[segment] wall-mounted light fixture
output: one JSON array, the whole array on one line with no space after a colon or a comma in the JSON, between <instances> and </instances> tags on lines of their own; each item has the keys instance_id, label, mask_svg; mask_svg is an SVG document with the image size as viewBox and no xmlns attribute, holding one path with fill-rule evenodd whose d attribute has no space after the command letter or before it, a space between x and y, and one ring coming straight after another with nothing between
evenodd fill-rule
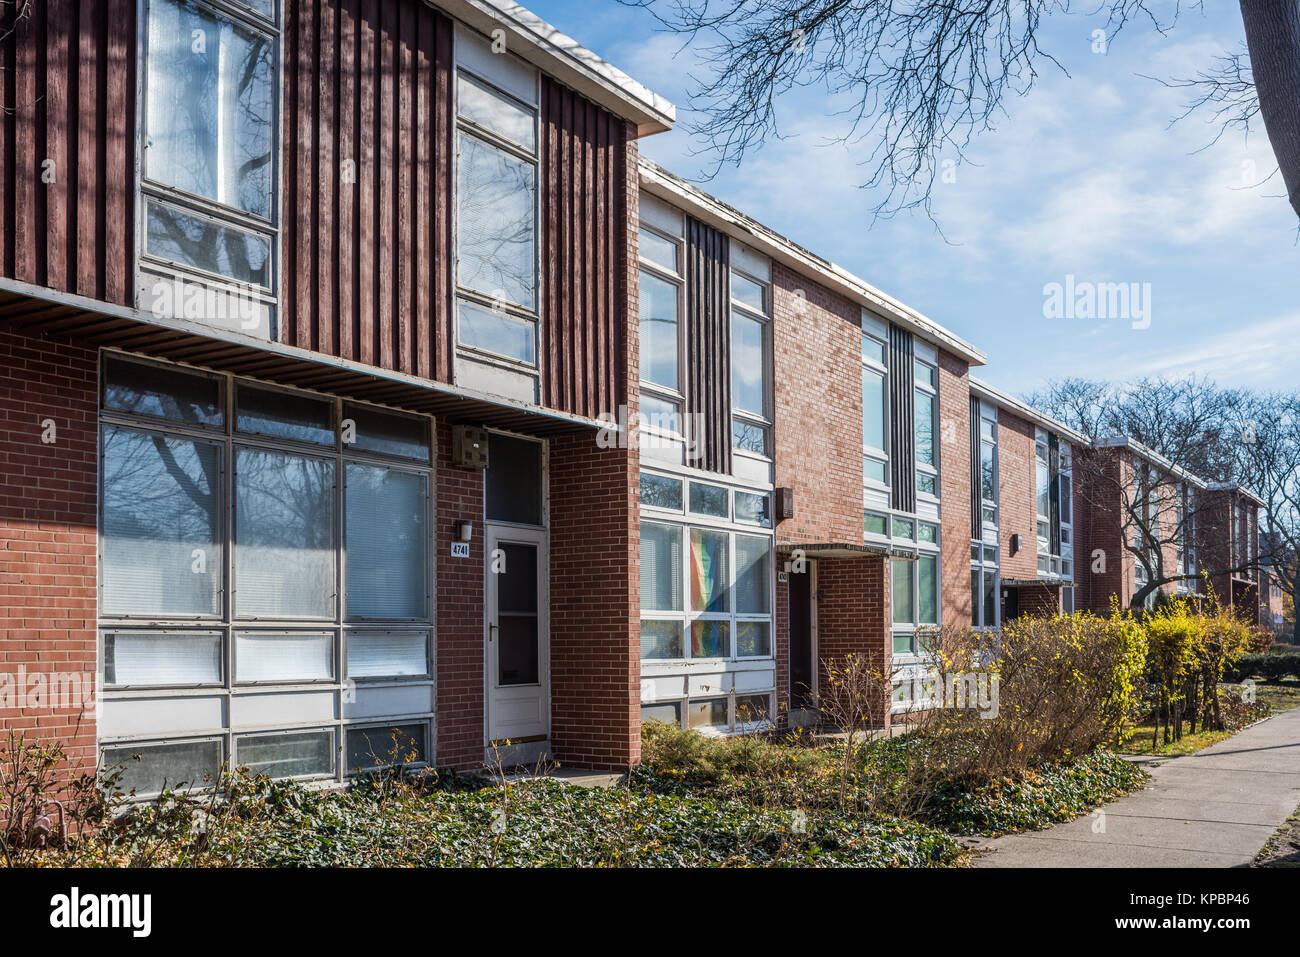
<instances>
[{"instance_id":1,"label":"wall-mounted light fixture","mask_svg":"<svg viewBox=\"0 0 1300 957\"><path fill-rule=\"evenodd\" d=\"M1021 544L1021 535L1018 533L1014 533L1010 536L1009 553L1011 556L1015 556L1020 550Z\"/></svg>"},{"instance_id":2,"label":"wall-mounted light fixture","mask_svg":"<svg viewBox=\"0 0 1300 957\"><path fill-rule=\"evenodd\" d=\"M473 529L473 522L469 520L456 520L454 524L455 540L461 542L468 542L472 539Z\"/></svg>"}]
</instances>

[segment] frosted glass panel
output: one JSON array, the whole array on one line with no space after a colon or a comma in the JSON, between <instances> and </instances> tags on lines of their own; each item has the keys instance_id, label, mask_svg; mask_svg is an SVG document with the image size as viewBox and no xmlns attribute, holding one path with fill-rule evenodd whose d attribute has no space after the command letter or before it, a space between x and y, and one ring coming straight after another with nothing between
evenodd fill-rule
<instances>
[{"instance_id":1,"label":"frosted glass panel","mask_svg":"<svg viewBox=\"0 0 1300 957\"><path fill-rule=\"evenodd\" d=\"M327 460L240 447L236 452L235 533L236 557L236 614L242 617L333 617L335 588L334 523L335 464Z\"/></svg>"},{"instance_id":2,"label":"frosted glass panel","mask_svg":"<svg viewBox=\"0 0 1300 957\"><path fill-rule=\"evenodd\" d=\"M264 682L305 680L327 680L333 677L333 637L331 633L239 633L236 640L236 677L239 682Z\"/></svg>"},{"instance_id":3,"label":"frosted glass panel","mask_svg":"<svg viewBox=\"0 0 1300 957\"><path fill-rule=\"evenodd\" d=\"M735 612L742 614L766 614L770 611L769 588L769 560L771 540L766 538L737 535L735 540L736 560Z\"/></svg>"},{"instance_id":4,"label":"frosted glass panel","mask_svg":"<svg viewBox=\"0 0 1300 957\"><path fill-rule=\"evenodd\" d=\"M220 483L219 449L214 445L108 427L103 430L103 609L107 615L219 615L223 560L217 521Z\"/></svg>"},{"instance_id":5,"label":"frosted glass panel","mask_svg":"<svg viewBox=\"0 0 1300 957\"><path fill-rule=\"evenodd\" d=\"M347 617L352 618L426 618L427 566L427 502L425 475L380 467L350 463L346 465L346 545Z\"/></svg>"},{"instance_id":6,"label":"frosted glass panel","mask_svg":"<svg viewBox=\"0 0 1300 957\"><path fill-rule=\"evenodd\" d=\"M274 779L305 775L332 773L334 767L333 754L333 735L329 732L313 732L304 734L245 735L236 739L236 760L239 765L248 768L254 774L265 774Z\"/></svg>"},{"instance_id":7,"label":"frosted glass panel","mask_svg":"<svg viewBox=\"0 0 1300 957\"><path fill-rule=\"evenodd\" d=\"M220 634L215 632L172 634L147 633L109 633L104 637L105 683L111 685L132 685L136 686L208 684L219 683L222 679L222 644Z\"/></svg>"},{"instance_id":8,"label":"frosted glass panel","mask_svg":"<svg viewBox=\"0 0 1300 957\"><path fill-rule=\"evenodd\" d=\"M426 760L426 724L408 724L347 730L347 766L345 770L349 771L399 763L421 762Z\"/></svg>"},{"instance_id":9,"label":"frosted glass panel","mask_svg":"<svg viewBox=\"0 0 1300 957\"><path fill-rule=\"evenodd\" d=\"M164 787L177 790L202 787L216 780L222 763L221 742L214 740L200 740L171 744L125 745L106 747L103 753L103 767L107 770L122 768L123 773L118 785L123 792L129 794L133 791L139 796L157 793Z\"/></svg>"},{"instance_id":10,"label":"frosted glass panel","mask_svg":"<svg viewBox=\"0 0 1300 957\"><path fill-rule=\"evenodd\" d=\"M347 638L348 674L351 678L420 675L428 672L426 632L405 632L399 633L350 631Z\"/></svg>"}]
</instances>

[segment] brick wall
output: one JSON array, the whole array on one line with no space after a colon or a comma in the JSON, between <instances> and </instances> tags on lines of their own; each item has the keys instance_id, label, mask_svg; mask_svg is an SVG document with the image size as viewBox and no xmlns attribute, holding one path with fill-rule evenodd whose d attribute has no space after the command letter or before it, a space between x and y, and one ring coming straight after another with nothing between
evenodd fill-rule
<instances>
[{"instance_id":1,"label":"brick wall","mask_svg":"<svg viewBox=\"0 0 1300 957\"><path fill-rule=\"evenodd\" d=\"M1118 481L1127 480L1128 468L1112 451L1075 449L1074 457L1076 535L1075 554L1076 609L1109 614L1112 596L1118 596L1122 607L1126 607L1133 580L1132 557L1123 546L1120 517L1122 509Z\"/></svg>"},{"instance_id":2,"label":"brick wall","mask_svg":"<svg viewBox=\"0 0 1300 957\"><path fill-rule=\"evenodd\" d=\"M0 727L25 733L30 739L61 744L73 760L71 771L90 769L95 764L95 709L76 700L31 700L35 687L19 688L16 684L20 666L27 675L72 672L96 680L97 470L97 370L94 350L0 332L0 545L0 674L9 675L10 703L33 706L0 708ZM48 419L55 432L46 433ZM43 432L54 441L42 442Z\"/></svg>"},{"instance_id":3,"label":"brick wall","mask_svg":"<svg viewBox=\"0 0 1300 957\"><path fill-rule=\"evenodd\" d=\"M1004 579L1032 579L1037 577L1035 442L1035 429L1032 423L1000 408L998 412L999 526L1001 539L1000 572ZM1020 534L1020 550L1014 555L1010 554L1012 534Z\"/></svg>"},{"instance_id":4,"label":"brick wall","mask_svg":"<svg viewBox=\"0 0 1300 957\"><path fill-rule=\"evenodd\" d=\"M477 769L483 766L485 753L484 666L484 473L478 470L458 468L451 464L452 425L439 420L437 425L436 502L436 596L437 764L462 769ZM469 544L470 557L452 559L449 552L456 519L473 520L476 532Z\"/></svg>"},{"instance_id":5,"label":"brick wall","mask_svg":"<svg viewBox=\"0 0 1300 957\"><path fill-rule=\"evenodd\" d=\"M827 689L826 662L843 663L847 655L865 656L872 665L883 670L890 655L890 634L889 571L887 561L881 558L862 559L823 559L818 561L817 646L819 680L822 693ZM889 710L887 697L882 696L875 724L887 728Z\"/></svg>"},{"instance_id":6,"label":"brick wall","mask_svg":"<svg viewBox=\"0 0 1300 957\"><path fill-rule=\"evenodd\" d=\"M941 501L941 563L942 623L966 627L971 622L972 604L970 581L971 504L970 401L969 367L965 361L940 350L938 368L940 497Z\"/></svg>"},{"instance_id":7,"label":"brick wall","mask_svg":"<svg viewBox=\"0 0 1300 957\"><path fill-rule=\"evenodd\" d=\"M775 396L775 484L795 489L795 516L776 527L778 542L862 542L862 408L860 307L773 262L773 325Z\"/></svg>"}]
</instances>

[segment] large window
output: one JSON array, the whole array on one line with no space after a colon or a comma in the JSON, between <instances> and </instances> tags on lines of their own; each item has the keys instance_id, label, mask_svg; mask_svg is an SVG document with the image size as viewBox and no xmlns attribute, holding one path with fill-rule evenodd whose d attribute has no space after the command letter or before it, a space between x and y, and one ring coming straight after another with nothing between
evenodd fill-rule
<instances>
[{"instance_id":1,"label":"large window","mask_svg":"<svg viewBox=\"0 0 1300 957\"><path fill-rule=\"evenodd\" d=\"M536 366L538 264L537 259L538 93L535 73L506 54L462 57L456 76L457 124L457 233L458 343L495 362L531 368ZM457 44L473 48L477 41L464 33L457 35Z\"/></svg>"},{"instance_id":2,"label":"large window","mask_svg":"<svg viewBox=\"0 0 1300 957\"><path fill-rule=\"evenodd\" d=\"M141 306L273 335L274 304L277 293L278 202L276 186L279 145L277 107L279 97L278 24L272 3L231 1L220 4L197 0L148 0L144 58L144 114L141 174ZM192 283L208 290L201 298L183 285L178 296L173 287ZM200 315L193 315L194 302L204 303Z\"/></svg>"},{"instance_id":3,"label":"large window","mask_svg":"<svg viewBox=\"0 0 1300 957\"><path fill-rule=\"evenodd\" d=\"M104 365L101 417L101 622L104 695L101 735L114 759L140 751L157 767L190 770L197 757L263 768L276 776L342 776L350 770L335 757L341 747L355 753L354 725L376 716L423 728L429 717L432 630L430 421L424 417L108 353ZM146 794L159 786L134 765L131 774ZM157 733L158 741L138 741L142 734Z\"/></svg>"},{"instance_id":4,"label":"large window","mask_svg":"<svg viewBox=\"0 0 1300 957\"><path fill-rule=\"evenodd\" d=\"M640 419L642 443L653 445L662 438L664 448L680 449L685 439L682 411L684 398L681 366L684 284L683 219L680 213L643 196L642 222L638 234L640 268L638 283L641 398Z\"/></svg>"},{"instance_id":5,"label":"large window","mask_svg":"<svg viewBox=\"0 0 1300 957\"><path fill-rule=\"evenodd\" d=\"M937 366L917 356L914 361L915 447L917 473L916 478L916 489L918 494L938 498L938 464L937 429L938 383Z\"/></svg>"},{"instance_id":6,"label":"large window","mask_svg":"<svg viewBox=\"0 0 1300 957\"><path fill-rule=\"evenodd\" d=\"M770 267L766 261L734 243L730 276L731 323L731 381L733 448L741 453L764 457L771 456L771 300Z\"/></svg>"},{"instance_id":7,"label":"large window","mask_svg":"<svg viewBox=\"0 0 1300 957\"><path fill-rule=\"evenodd\" d=\"M923 642L923 632L937 629L941 622L940 545L939 526L934 523L895 516L891 520L891 543L894 550L914 553L911 559L891 559L892 648L895 656L908 657L921 655L925 650Z\"/></svg>"},{"instance_id":8,"label":"large window","mask_svg":"<svg viewBox=\"0 0 1300 957\"><path fill-rule=\"evenodd\" d=\"M863 414L863 466L865 483L870 486L887 487L889 479L888 428L889 417L886 357L887 353L885 342L879 337L864 330L861 342Z\"/></svg>"}]
</instances>

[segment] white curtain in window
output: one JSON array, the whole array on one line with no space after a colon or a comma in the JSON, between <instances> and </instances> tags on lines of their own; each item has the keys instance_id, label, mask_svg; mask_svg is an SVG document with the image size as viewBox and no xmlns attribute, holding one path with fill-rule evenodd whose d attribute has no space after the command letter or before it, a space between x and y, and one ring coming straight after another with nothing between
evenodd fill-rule
<instances>
[{"instance_id":1,"label":"white curtain in window","mask_svg":"<svg viewBox=\"0 0 1300 957\"><path fill-rule=\"evenodd\" d=\"M350 463L346 465L346 550L347 614L348 618L419 619L426 617L427 569L427 494L425 475L383 467Z\"/></svg>"},{"instance_id":2,"label":"white curtain in window","mask_svg":"<svg viewBox=\"0 0 1300 957\"><path fill-rule=\"evenodd\" d=\"M678 527L644 522L641 528L640 561L642 609L657 611L682 611L682 549L681 532Z\"/></svg>"}]
</instances>

